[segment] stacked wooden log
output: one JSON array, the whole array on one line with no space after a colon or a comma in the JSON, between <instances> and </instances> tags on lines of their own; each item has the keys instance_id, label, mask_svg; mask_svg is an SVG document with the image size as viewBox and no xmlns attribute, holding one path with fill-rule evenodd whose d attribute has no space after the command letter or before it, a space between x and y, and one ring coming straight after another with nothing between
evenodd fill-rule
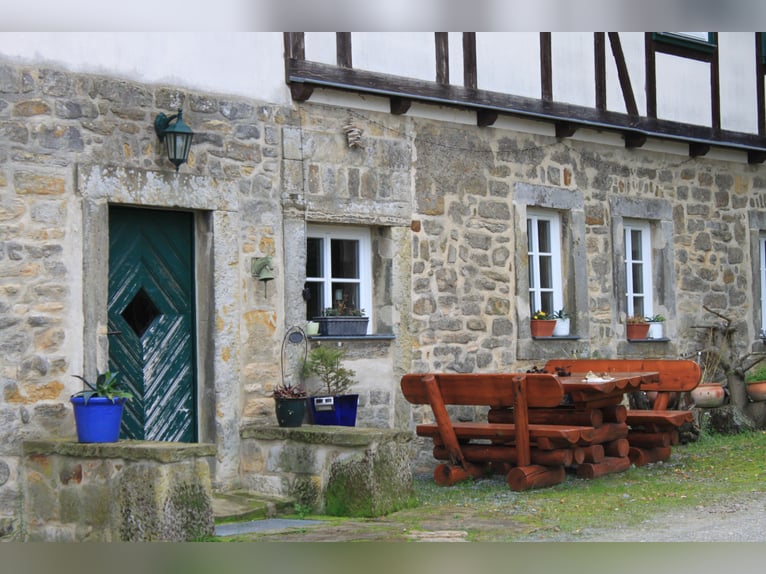
<instances>
[{"instance_id":1,"label":"stacked wooden log","mask_svg":"<svg viewBox=\"0 0 766 574\"><path fill-rule=\"evenodd\" d=\"M679 427L685 423L693 421L693 414L689 411L631 410L628 418L630 426L628 437L630 444L630 450L629 455L631 462L637 466L642 466L653 462L664 461L670 458L672 446L679 444Z\"/></svg>"},{"instance_id":2,"label":"stacked wooden log","mask_svg":"<svg viewBox=\"0 0 766 574\"><path fill-rule=\"evenodd\" d=\"M581 425L584 429L577 443L563 450L570 450L572 454L561 459L565 467L569 468L582 478L593 478L616 472L627 470L630 466L627 417L627 409L622 405L610 405L605 407L580 409L573 407L559 407L551 409L535 409L529 411L530 423L558 425ZM513 410L506 408L491 408L488 413L488 422L493 423L506 423L513 421ZM556 445L542 437L536 440L533 446L537 452L552 452Z\"/></svg>"}]
</instances>

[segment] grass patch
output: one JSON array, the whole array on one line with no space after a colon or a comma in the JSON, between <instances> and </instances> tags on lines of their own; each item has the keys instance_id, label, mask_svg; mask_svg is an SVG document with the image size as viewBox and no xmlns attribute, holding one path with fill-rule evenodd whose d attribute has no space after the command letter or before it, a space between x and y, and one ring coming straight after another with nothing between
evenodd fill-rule
<instances>
[{"instance_id":1,"label":"grass patch","mask_svg":"<svg viewBox=\"0 0 766 574\"><path fill-rule=\"evenodd\" d=\"M475 516L514 518L530 530L552 528L560 531L574 533L586 528L607 528L614 525L635 525L661 512L707 505L756 492L763 492L766 488L766 473L763 462L766 458L766 432L761 431L733 436L703 435L698 442L674 447L670 460L590 480L582 479L570 475L564 483L550 488L519 493L510 491L501 476L469 482L445 488L437 486L425 477L415 481L420 508L453 507L457 516L463 508L471 508Z\"/></svg>"},{"instance_id":2,"label":"grass patch","mask_svg":"<svg viewBox=\"0 0 766 574\"><path fill-rule=\"evenodd\" d=\"M330 532L339 540L406 540L408 533L447 530L465 530L469 541L503 541L526 540L553 531L558 537L586 530L636 526L662 513L748 500L752 493L766 493L766 432L760 431L732 436L702 435L697 443L674 446L670 460L590 480L582 479L570 474L564 483L549 488L523 492L511 492L502 476L464 482L450 487L437 486L430 475L417 475L414 483L417 506L377 518L355 519L307 514L296 509L294 515L283 517L308 518L324 521L317 531ZM242 535L227 540L303 540L303 535L294 530L288 533Z\"/></svg>"}]
</instances>

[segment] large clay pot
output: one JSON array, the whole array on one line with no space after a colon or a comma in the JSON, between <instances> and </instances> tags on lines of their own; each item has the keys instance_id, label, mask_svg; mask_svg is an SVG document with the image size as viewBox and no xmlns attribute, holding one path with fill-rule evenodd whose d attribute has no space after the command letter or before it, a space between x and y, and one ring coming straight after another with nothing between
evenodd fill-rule
<instances>
[{"instance_id":1,"label":"large clay pot","mask_svg":"<svg viewBox=\"0 0 766 574\"><path fill-rule=\"evenodd\" d=\"M724 402L726 395L724 387L721 384L715 383L701 384L689 393L696 407L707 408L712 408L721 406Z\"/></svg>"},{"instance_id":2,"label":"large clay pot","mask_svg":"<svg viewBox=\"0 0 766 574\"><path fill-rule=\"evenodd\" d=\"M747 393L749 398L753 401L766 401L766 381L754 381L756 382L751 382L746 385Z\"/></svg>"}]
</instances>

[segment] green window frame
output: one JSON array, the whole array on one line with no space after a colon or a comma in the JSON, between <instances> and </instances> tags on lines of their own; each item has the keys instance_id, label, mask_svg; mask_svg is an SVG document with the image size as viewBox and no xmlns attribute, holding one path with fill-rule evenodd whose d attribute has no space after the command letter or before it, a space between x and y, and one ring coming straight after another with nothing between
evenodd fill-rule
<instances>
[{"instance_id":1,"label":"green window frame","mask_svg":"<svg viewBox=\"0 0 766 574\"><path fill-rule=\"evenodd\" d=\"M703 52L711 53L717 50L717 33L713 32L655 32L651 35L655 41L674 45Z\"/></svg>"}]
</instances>

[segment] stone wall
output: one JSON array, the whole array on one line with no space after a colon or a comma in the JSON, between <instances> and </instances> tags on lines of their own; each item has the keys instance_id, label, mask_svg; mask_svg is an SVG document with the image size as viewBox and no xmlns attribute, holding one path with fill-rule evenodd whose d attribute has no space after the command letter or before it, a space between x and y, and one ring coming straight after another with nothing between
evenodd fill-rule
<instances>
[{"instance_id":1,"label":"stone wall","mask_svg":"<svg viewBox=\"0 0 766 574\"><path fill-rule=\"evenodd\" d=\"M80 387L71 374L91 373L107 363L105 281L108 204L193 210L196 214L198 237L200 439L217 445L212 481L218 489L242 482L240 430L245 423L274 424L271 390L281 379L280 349L287 328L304 325L305 222L368 225L373 236L374 288L373 330L389 339L354 342L350 366L362 372L360 419L365 425L406 429L429 414L428 409L410 409L397 389L404 372L428 370L487 371L526 368L551 356L691 356L704 344L705 328L715 321L703 304L732 316L736 354L765 350L755 336L760 327L759 234L766 231L766 179L762 165L747 165L745 154L719 151L691 159L685 145L651 142L641 149L626 149L620 138L583 129L570 139L555 139L552 126L497 122L496 127L477 128L474 115L455 111L443 120L306 102L285 107L217 94L0 62L0 350L4 358L0 382L0 533L11 537L17 526L21 493L19 470L23 439L75 435L68 396ZM566 304L573 317L573 338L539 342L529 337L525 213L536 206L559 210L564 220ZM652 239L659 311L667 316L667 342L629 343L624 338L625 307L620 260L623 223L629 218L649 218L656 224ZM165 159L153 129L154 115L180 108L196 135L189 162L177 174ZM265 286L250 277L251 258L273 255L276 278ZM345 126L361 129L361 139L350 146ZM425 447L416 457L431 463Z\"/></svg>"}]
</instances>

